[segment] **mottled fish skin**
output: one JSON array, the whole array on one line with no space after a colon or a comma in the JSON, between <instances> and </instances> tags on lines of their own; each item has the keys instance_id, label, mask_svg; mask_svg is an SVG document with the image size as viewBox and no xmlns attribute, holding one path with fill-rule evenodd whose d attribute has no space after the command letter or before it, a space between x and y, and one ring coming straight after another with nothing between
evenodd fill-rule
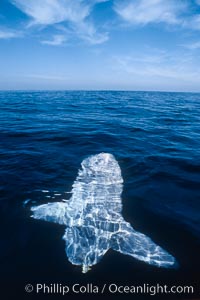
<instances>
[{"instance_id":1,"label":"mottled fish skin","mask_svg":"<svg viewBox=\"0 0 200 300\"><path fill-rule=\"evenodd\" d=\"M31 209L33 213L32 217L36 219L40 219L51 222L66 225L66 229L63 238L66 244L66 252L68 259L72 264L82 266L82 272L85 273L94 265L98 263L105 253L111 248L123 254L128 255L145 262L160 267L173 267L175 264L175 258L157 245L148 237L141 233L135 231L129 223L125 221L122 215L122 206L121 195L123 188L123 181L119 165L112 154L105 153L101 153L87 158L81 163L81 168L75 181L72 187L72 197L67 201L50 203L33 207Z\"/></svg>"}]
</instances>

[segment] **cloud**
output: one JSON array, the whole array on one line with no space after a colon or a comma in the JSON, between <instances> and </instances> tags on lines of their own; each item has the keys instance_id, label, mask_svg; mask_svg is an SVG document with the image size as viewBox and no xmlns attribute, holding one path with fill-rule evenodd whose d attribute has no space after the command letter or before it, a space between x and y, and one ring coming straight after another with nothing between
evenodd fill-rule
<instances>
[{"instance_id":1,"label":"cloud","mask_svg":"<svg viewBox=\"0 0 200 300\"><path fill-rule=\"evenodd\" d=\"M135 26L143 26L154 23L157 24L161 23L171 25L187 30L200 30L200 14L197 13L189 0L112 0L114 1L108 0L10 0L15 6L28 16L29 20L26 30L39 30L41 31L47 27L51 27L51 29L56 29L52 35L53 36L43 37L41 43L52 46L57 46L65 44L66 40L73 40L80 39L91 45L96 45L104 43L109 39L109 31L112 31L113 27L109 27L106 31L101 21L101 25L97 26L97 22L93 17L92 13L94 8L97 4L110 1L114 3L112 7L116 14L113 14L110 21L112 21L119 26L117 15L127 24ZM200 4L200 0L195 0L193 4L198 8ZM105 18L109 16L106 14Z\"/></svg>"},{"instance_id":2,"label":"cloud","mask_svg":"<svg viewBox=\"0 0 200 300\"><path fill-rule=\"evenodd\" d=\"M107 33L99 33L92 22L88 20L89 17L94 6L98 3L109 1L110 0L27 0L12 0L13 4L31 18L30 26L42 25L43 26L50 26L62 23L66 28L69 27L77 37L85 40L92 44L97 44L105 42L108 38ZM52 38L52 41L45 41L50 45L60 45L65 39L60 37L62 36L58 34Z\"/></svg>"},{"instance_id":3,"label":"cloud","mask_svg":"<svg viewBox=\"0 0 200 300\"><path fill-rule=\"evenodd\" d=\"M80 37L84 40L94 45L97 44L101 44L105 42L109 39L108 32L104 32L102 33L98 32L94 25L92 23L86 22L81 22L83 23L75 24L74 25L74 30L77 34Z\"/></svg>"},{"instance_id":4,"label":"cloud","mask_svg":"<svg viewBox=\"0 0 200 300\"><path fill-rule=\"evenodd\" d=\"M180 52L168 53L167 51L153 50L151 51L149 48L148 53L135 53L131 55L127 55L117 56L113 57L113 64L115 71L118 71L122 74L126 74L130 77L137 78L141 78L151 80L151 79L166 80L173 82L173 80L181 81L187 81L187 80L191 82L198 81L200 74L199 68L200 64L197 64L193 55L188 53L184 51L181 54Z\"/></svg>"},{"instance_id":5,"label":"cloud","mask_svg":"<svg viewBox=\"0 0 200 300\"><path fill-rule=\"evenodd\" d=\"M194 30L200 30L200 14L196 14L196 15L191 16L184 20L183 25L186 29L187 28Z\"/></svg>"},{"instance_id":6,"label":"cloud","mask_svg":"<svg viewBox=\"0 0 200 300\"><path fill-rule=\"evenodd\" d=\"M134 0L136 1L130 0L116 0L114 8L117 14L125 21L131 24L140 25L145 25L151 23L159 23L163 22L169 24L178 24L181 22L180 15L181 11L185 10L186 4L184 1L166 0Z\"/></svg>"},{"instance_id":7,"label":"cloud","mask_svg":"<svg viewBox=\"0 0 200 300\"><path fill-rule=\"evenodd\" d=\"M188 17L188 18L184 20L184 25L187 29L188 28L195 30L200 30L200 15L199 11L200 7L199 8L200 4L200 0L196 0L196 6L197 4L195 11L193 9L193 14Z\"/></svg>"},{"instance_id":8,"label":"cloud","mask_svg":"<svg viewBox=\"0 0 200 300\"><path fill-rule=\"evenodd\" d=\"M51 40L45 40L40 43L53 46L59 46L63 44L67 40L66 36L59 34L56 35L55 34Z\"/></svg>"},{"instance_id":9,"label":"cloud","mask_svg":"<svg viewBox=\"0 0 200 300\"><path fill-rule=\"evenodd\" d=\"M13 0L12 2L20 9L26 14L32 17L33 24L48 25L59 23L64 21L79 22L83 21L90 13L91 5L85 3L85 1L77 0L78 1L70 0L28 0L30 1L24 0Z\"/></svg>"},{"instance_id":10,"label":"cloud","mask_svg":"<svg viewBox=\"0 0 200 300\"><path fill-rule=\"evenodd\" d=\"M69 77L63 76L54 75L40 74L32 74L24 76L27 78L36 79L51 81L64 81L64 82L69 80Z\"/></svg>"},{"instance_id":11,"label":"cloud","mask_svg":"<svg viewBox=\"0 0 200 300\"><path fill-rule=\"evenodd\" d=\"M0 39L9 39L16 38L21 36L21 33L13 30L7 29L0 29Z\"/></svg>"},{"instance_id":12,"label":"cloud","mask_svg":"<svg viewBox=\"0 0 200 300\"><path fill-rule=\"evenodd\" d=\"M198 42L190 42L192 43L181 45L184 47L188 49L193 50L200 49L200 41L196 41Z\"/></svg>"},{"instance_id":13,"label":"cloud","mask_svg":"<svg viewBox=\"0 0 200 300\"><path fill-rule=\"evenodd\" d=\"M115 12L119 15L122 20L131 25L140 25L144 26L153 23L161 23L178 26L183 29L194 30L200 30L200 14L196 12L200 11L199 10L200 0L196 0L193 4L197 6L195 11L194 8L191 1L187 0L150 0L115 0L114 8Z\"/></svg>"}]
</instances>

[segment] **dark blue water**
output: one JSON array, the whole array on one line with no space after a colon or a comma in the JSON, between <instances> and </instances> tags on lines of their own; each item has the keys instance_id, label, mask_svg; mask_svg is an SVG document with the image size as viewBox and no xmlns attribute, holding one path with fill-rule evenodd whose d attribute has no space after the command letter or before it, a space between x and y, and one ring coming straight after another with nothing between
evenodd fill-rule
<instances>
[{"instance_id":1,"label":"dark blue water","mask_svg":"<svg viewBox=\"0 0 200 300\"><path fill-rule=\"evenodd\" d=\"M184 93L138 92L61 92L0 92L0 154L1 158L0 175L1 242L0 251L2 279L4 284L3 290L6 298L6 288L11 282L13 295L20 293L25 297L24 287L25 283L44 282L63 282L68 283L81 282L86 283L91 282L100 284L108 282L117 282L125 285L145 282L149 283L188 284L198 286L200 275L199 253L200 249L200 94ZM30 219L29 205L61 200L71 188L81 162L85 157L101 152L108 152L113 154L119 163L124 181L123 202L123 216L138 230L146 234L176 257L179 263L179 269L175 270L156 269L143 263L111 251L86 275L82 275L79 268L71 265L66 259L62 237L65 228L58 225ZM48 190L51 198L47 198L43 190ZM28 205L22 204L29 199ZM183 299L190 297L181 295Z\"/></svg>"}]
</instances>

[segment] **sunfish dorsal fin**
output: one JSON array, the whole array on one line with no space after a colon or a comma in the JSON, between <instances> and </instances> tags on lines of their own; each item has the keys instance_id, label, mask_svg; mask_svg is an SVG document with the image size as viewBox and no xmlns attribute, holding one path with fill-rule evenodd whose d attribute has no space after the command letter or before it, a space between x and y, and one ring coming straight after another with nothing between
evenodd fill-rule
<instances>
[{"instance_id":1,"label":"sunfish dorsal fin","mask_svg":"<svg viewBox=\"0 0 200 300\"><path fill-rule=\"evenodd\" d=\"M108 153L102 153L88 157L83 160L77 177L72 186L72 194L70 199L65 202L60 202L50 203L33 207L31 209L33 213L32 217L34 218L56 223L67 226L63 237L66 245L65 251L68 258L72 264L82 266L82 271L85 273L94 265L98 263L106 252L111 248L124 254L128 255L152 265L163 267L171 267L175 265L175 258L157 245L147 236L134 230L129 223L125 221L122 215L122 206L121 195L123 188L123 181L120 167L114 156Z\"/></svg>"}]
</instances>

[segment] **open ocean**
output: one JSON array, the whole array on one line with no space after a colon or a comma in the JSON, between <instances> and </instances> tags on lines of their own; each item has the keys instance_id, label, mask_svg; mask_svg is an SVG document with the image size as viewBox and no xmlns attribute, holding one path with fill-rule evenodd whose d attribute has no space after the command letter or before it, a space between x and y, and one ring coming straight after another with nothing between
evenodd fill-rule
<instances>
[{"instance_id":1,"label":"open ocean","mask_svg":"<svg viewBox=\"0 0 200 300\"><path fill-rule=\"evenodd\" d=\"M1 299L26 299L40 299L39 295L32 293L27 295L24 290L25 284L46 283L61 283L71 285L75 283L93 283L101 286L105 283L116 283L120 285L152 284L183 285L194 285L195 295L170 295L157 297L173 299L193 299L199 295L200 287L200 119L200 94L190 93L140 92L89 91L66 91L2 92L0 94L0 154L1 158L0 173L0 213L1 235L0 239ZM114 155L120 166L124 180L123 201L123 216L137 230L146 234L175 257L180 265L177 269L160 269L138 261L132 258L110 250L96 266L86 274L81 274L81 269L69 263L65 253L65 245L62 239L65 227L63 226L36 220L30 218L30 206L70 198L69 194L82 160L89 156L102 152L107 152ZM59 299L73 299L79 296L98 298L94 295L78 295L48 297ZM120 295L124 299L129 296L133 299L136 295ZM140 295L137 299L146 299L149 297Z\"/></svg>"}]
</instances>

